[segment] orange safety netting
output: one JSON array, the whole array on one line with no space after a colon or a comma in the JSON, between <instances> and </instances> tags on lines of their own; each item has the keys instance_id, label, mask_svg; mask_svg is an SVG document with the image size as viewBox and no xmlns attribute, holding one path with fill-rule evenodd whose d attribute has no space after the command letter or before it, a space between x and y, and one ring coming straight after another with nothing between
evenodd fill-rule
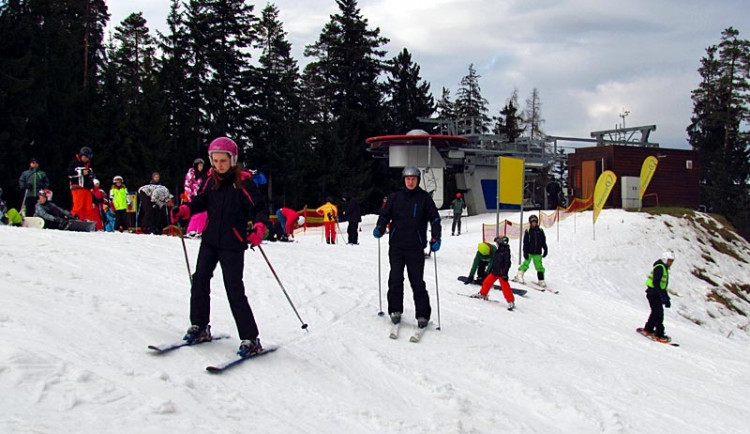
<instances>
[{"instance_id":1,"label":"orange safety netting","mask_svg":"<svg viewBox=\"0 0 750 434\"><path fill-rule=\"evenodd\" d=\"M583 211L593 207L593 195L586 199L575 198L571 204L566 208L559 207L554 211L548 214L540 211L538 214L540 227L549 228L559 221L564 220L569 217L574 213ZM506 236L509 238L520 238L524 231L528 226L528 224L519 225L506 219L500 222L499 226L495 224L483 224L482 231L483 241L494 240L496 234L500 236Z\"/></svg>"}]
</instances>

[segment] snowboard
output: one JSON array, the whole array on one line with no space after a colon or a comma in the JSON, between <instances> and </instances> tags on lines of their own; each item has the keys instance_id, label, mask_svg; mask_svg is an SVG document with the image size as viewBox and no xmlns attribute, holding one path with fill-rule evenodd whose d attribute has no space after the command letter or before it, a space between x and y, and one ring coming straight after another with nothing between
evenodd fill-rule
<instances>
[{"instance_id":1,"label":"snowboard","mask_svg":"<svg viewBox=\"0 0 750 434\"><path fill-rule=\"evenodd\" d=\"M81 232L95 232L96 228L95 222L88 220L69 220L64 223L61 229L70 231Z\"/></svg>"},{"instance_id":2,"label":"snowboard","mask_svg":"<svg viewBox=\"0 0 750 434\"><path fill-rule=\"evenodd\" d=\"M636 332L649 339L655 342L665 344L676 347L680 347L680 344L673 342L662 342L657 340L654 335L651 334L646 332L643 328L638 328L637 327Z\"/></svg>"},{"instance_id":3,"label":"snowboard","mask_svg":"<svg viewBox=\"0 0 750 434\"><path fill-rule=\"evenodd\" d=\"M528 291L524 289L516 288L511 287L512 292L517 295L522 296L524 296ZM468 281L468 276L458 276L457 280L464 282L464 283ZM492 289L501 290L501 286L498 284L494 284ZM473 282L472 283L473 284L478 285L482 285L481 284Z\"/></svg>"},{"instance_id":4,"label":"snowboard","mask_svg":"<svg viewBox=\"0 0 750 434\"><path fill-rule=\"evenodd\" d=\"M39 217L24 217L22 224L23 227L40 229L44 228L45 224L45 220Z\"/></svg>"}]
</instances>

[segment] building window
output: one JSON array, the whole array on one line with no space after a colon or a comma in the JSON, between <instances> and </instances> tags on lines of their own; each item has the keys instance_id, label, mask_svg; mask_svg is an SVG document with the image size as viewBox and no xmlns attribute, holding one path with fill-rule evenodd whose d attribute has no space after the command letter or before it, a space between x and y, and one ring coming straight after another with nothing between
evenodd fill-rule
<instances>
[{"instance_id":1,"label":"building window","mask_svg":"<svg viewBox=\"0 0 750 434\"><path fill-rule=\"evenodd\" d=\"M691 160L686 160L686 169L690 170L693 169L693 161Z\"/></svg>"}]
</instances>

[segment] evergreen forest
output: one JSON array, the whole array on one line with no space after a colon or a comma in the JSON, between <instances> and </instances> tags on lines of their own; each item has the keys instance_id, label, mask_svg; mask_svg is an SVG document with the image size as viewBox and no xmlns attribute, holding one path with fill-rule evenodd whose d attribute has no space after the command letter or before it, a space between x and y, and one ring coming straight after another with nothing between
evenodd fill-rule
<instances>
[{"instance_id":1,"label":"evergreen forest","mask_svg":"<svg viewBox=\"0 0 750 434\"><path fill-rule=\"evenodd\" d=\"M135 12L106 32L110 17L105 0L0 0L0 184L9 207L20 207L22 193L18 188L18 177L34 156L51 181L56 204L70 206L66 168L82 146L90 147L94 154L92 166L106 191L115 175L123 176L130 191L148 182L152 172L159 171L162 181L176 196L181 193L183 178L196 157L205 158L208 144L215 137L228 136L240 144L240 160L247 168L261 170L268 179L267 190L271 207L318 206L328 195L338 200L345 191L360 199L365 213L375 212L384 195L399 185L398 171L368 153L365 138L386 134L402 134L414 129L432 130L435 124L423 124L419 118L471 119L481 132L505 135L509 139L543 136L540 95L535 88L524 109L519 106L516 90L492 118L473 65L459 82L454 101L446 87L435 97L407 47L389 55L383 47L390 41L360 13L357 0L335 0L338 10L322 28L316 41L304 47L304 67L295 58L277 8L272 2L259 9L247 0L172 0L164 32L152 31L141 13ZM723 214L746 235L750 230L750 158L748 142L750 44L731 27L722 33L720 43L706 49L706 56L700 60L700 86L693 91L694 112L687 128L688 142L702 157L702 201L710 211Z\"/></svg>"}]
</instances>

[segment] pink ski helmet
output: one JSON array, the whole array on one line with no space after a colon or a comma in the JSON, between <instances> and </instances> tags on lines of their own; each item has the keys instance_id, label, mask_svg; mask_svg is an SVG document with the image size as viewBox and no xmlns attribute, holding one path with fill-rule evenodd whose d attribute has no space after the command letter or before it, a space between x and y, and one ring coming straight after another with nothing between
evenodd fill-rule
<instances>
[{"instance_id":1,"label":"pink ski helmet","mask_svg":"<svg viewBox=\"0 0 750 434\"><path fill-rule=\"evenodd\" d=\"M209 161L211 158L212 153L216 152L229 153L231 160L231 165L232 167L236 166L238 157L238 148L236 143L232 140L226 137L220 137L213 140L209 145L208 149Z\"/></svg>"}]
</instances>

